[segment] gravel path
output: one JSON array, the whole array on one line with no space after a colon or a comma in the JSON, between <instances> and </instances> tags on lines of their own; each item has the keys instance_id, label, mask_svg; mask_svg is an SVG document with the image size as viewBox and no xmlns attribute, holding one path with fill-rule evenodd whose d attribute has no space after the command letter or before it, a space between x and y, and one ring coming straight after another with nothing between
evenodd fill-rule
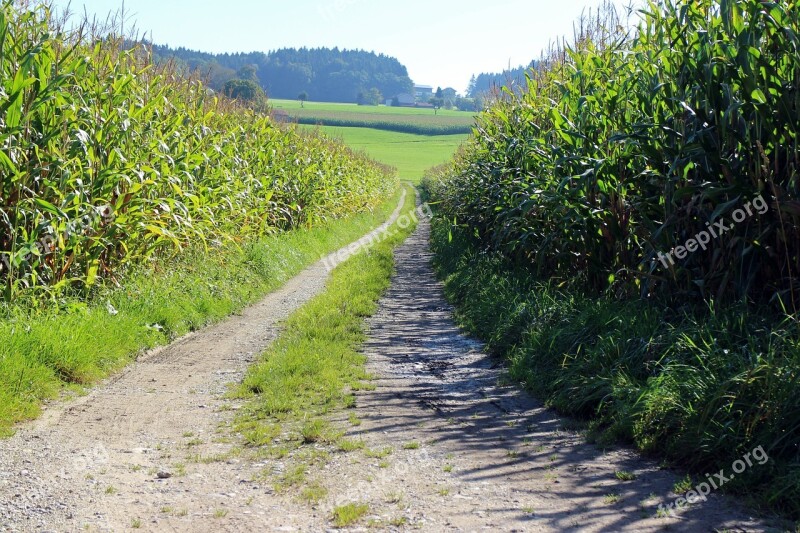
<instances>
[{"instance_id":1,"label":"gravel path","mask_svg":"<svg viewBox=\"0 0 800 533\"><path fill-rule=\"evenodd\" d=\"M712 493L706 503L694 505L674 517L657 517L659 504L672 501L679 496L671 493L678 476L626 449L602 450L587 444L581 436L564 428L565 422L515 386L503 386L501 365L482 351L482 346L462 335L452 320L452 311L431 268L428 246L429 226L424 220L419 229L396 253L397 271L391 288L381 301L379 313L370 320L371 336L365 348L369 370L378 377L376 390L358 393L355 414L363 423L348 432L352 438L363 438L370 449L394 448L386 458L344 457L331 463L319 480L336 497L320 507L326 514L334 506L354 502L370 505L370 520L386 525L403 523L427 531L654 531L669 529L681 531L763 531L767 527L750 517L730 499ZM634 473L636 480L620 481L616 472Z\"/></svg>"},{"instance_id":2,"label":"gravel path","mask_svg":"<svg viewBox=\"0 0 800 533\"><path fill-rule=\"evenodd\" d=\"M565 428L563 422L518 388L501 385L502 368L482 352L481 345L463 336L453 323L452 312L431 269L427 241L430 228L424 219L416 233L397 251L397 274L376 315L369 321L368 368L376 377L374 391L358 391L356 408L332 416L355 439L363 439L368 449L332 454L329 462L306 473L309 480L328 488L328 496L314 506L300 502L294 493L275 494L262 471L279 471L289 463L229 455L237 443L228 426L239 406L221 397L279 332L279 322L323 289L328 274L324 262L317 263L244 313L147 354L113 379L77 401L51 406L40 420L24 425L14 438L0 442L0 531L325 531L335 508L350 503L367 504L370 511L357 525L382 530L463 531L652 531L670 528L682 531L764 531L764 525L746 515L732 500L715 494L676 517L656 517L657 506L678 497L670 492L678 476L626 450L599 450ZM625 471L637 476L633 481L619 481L615 473Z\"/></svg>"}]
</instances>

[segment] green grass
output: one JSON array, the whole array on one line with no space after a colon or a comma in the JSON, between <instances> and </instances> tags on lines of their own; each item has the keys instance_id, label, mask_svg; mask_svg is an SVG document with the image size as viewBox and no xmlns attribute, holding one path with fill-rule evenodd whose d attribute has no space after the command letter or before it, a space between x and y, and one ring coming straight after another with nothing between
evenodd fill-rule
<instances>
[{"instance_id":1,"label":"green grass","mask_svg":"<svg viewBox=\"0 0 800 533\"><path fill-rule=\"evenodd\" d=\"M694 484L692 477L690 475L686 475L686 476L674 484L673 488L673 492L678 495L681 495L686 493L693 488Z\"/></svg>"},{"instance_id":2,"label":"green grass","mask_svg":"<svg viewBox=\"0 0 800 533\"><path fill-rule=\"evenodd\" d=\"M371 458L376 458L381 459L387 457L393 453L393 448L389 447L385 447L380 449L365 449L364 453L366 457Z\"/></svg>"},{"instance_id":3,"label":"green grass","mask_svg":"<svg viewBox=\"0 0 800 533\"><path fill-rule=\"evenodd\" d=\"M336 527L346 527L355 523L365 516L369 511L369 506L365 504L350 503L336 508L333 513L333 522Z\"/></svg>"},{"instance_id":4,"label":"green grass","mask_svg":"<svg viewBox=\"0 0 800 533\"><path fill-rule=\"evenodd\" d=\"M272 101L273 114L285 113L290 119L306 125L321 125L343 127L354 127L371 128L398 132L431 135L456 134L466 134L471 133L475 118L473 113L448 110L440 110L436 115L432 109L398 108L383 106L359 106L352 104L308 103L302 109L297 102L283 101Z\"/></svg>"},{"instance_id":5,"label":"green grass","mask_svg":"<svg viewBox=\"0 0 800 533\"><path fill-rule=\"evenodd\" d=\"M709 314L708 310L656 308L645 301L620 302L611 296L596 298L536 277L532 272L475 245L474 240L441 219L434 218L432 240L436 268L444 280L447 298L456 305L458 322L468 331L482 338L491 354L507 358L510 377L523 383L537 397L562 414L589 422L588 436L596 441L633 443L642 451L668 458L670 466L678 466L695 475L729 469L734 462L761 447L769 460L756 463L723 487L726 492L746 495L764 510L781 512L792 518L800 517L800 471L797 464L797 426L788 425L779 414L797 412L798 346L796 323L776 320L773 313L745 308ZM629 481L635 474L620 471L614 474L621 481ZM688 475L676 490L691 486Z\"/></svg>"},{"instance_id":6,"label":"green grass","mask_svg":"<svg viewBox=\"0 0 800 533\"><path fill-rule=\"evenodd\" d=\"M414 116L458 117L466 122L474 120L475 113L455 110L440 109L434 116L434 109L424 108L417 108L395 107L382 105L378 106L360 106L356 104L344 103L312 102L306 102L302 109L299 101L289 100L272 99L268 101L273 108L293 112L302 110L307 113L322 112L330 112L381 116L394 115L407 117Z\"/></svg>"},{"instance_id":7,"label":"green grass","mask_svg":"<svg viewBox=\"0 0 800 533\"><path fill-rule=\"evenodd\" d=\"M300 499L310 504L317 504L326 498L328 494L328 490L323 486L317 482L308 484L301 492Z\"/></svg>"},{"instance_id":8,"label":"green grass","mask_svg":"<svg viewBox=\"0 0 800 533\"><path fill-rule=\"evenodd\" d=\"M342 434L330 427L324 417L333 409L346 407L351 389L370 377L364 369L364 356L357 351L364 339L364 318L375 312L378 298L388 286L394 266L393 250L413 229L413 225L403 230L396 226L397 233L376 245L361 252L334 269L325 291L293 314L287 321L284 332L249 370L240 387L233 394L239 398L249 400L237 419L237 428L252 442L248 435L257 434L259 445L270 445L266 436L281 436L281 445L294 449L313 442L336 443ZM407 194L404 212L414 209L414 193Z\"/></svg>"},{"instance_id":9,"label":"green grass","mask_svg":"<svg viewBox=\"0 0 800 533\"><path fill-rule=\"evenodd\" d=\"M623 481L632 481L636 479L638 477L634 474L626 471L617 471L616 473L615 471L615 476L618 480Z\"/></svg>"},{"instance_id":10,"label":"green grass","mask_svg":"<svg viewBox=\"0 0 800 533\"><path fill-rule=\"evenodd\" d=\"M305 126L309 129L319 129L322 133L342 141L355 150L363 150L368 156L385 164L397 168L399 175L402 179L418 183L426 170L449 160L460 146L467 140L468 136L464 134L450 135L420 135L379 130L371 128L317 126Z\"/></svg>"},{"instance_id":11,"label":"green grass","mask_svg":"<svg viewBox=\"0 0 800 533\"><path fill-rule=\"evenodd\" d=\"M13 423L36 417L42 400L56 396L64 388L88 385L124 366L144 349L165 344L181 335L223 318L256 301L326 253L333 251L356 239L381 223L397 205L398 197L393 197L373 212L357 215L309 230L302 229L265 238L236 247L230 245L207 254L199 251L156 264L154 269L129 276L120 288L101 293L91 305L77 300L61 300L60 308L48 307L38 311L14 311L5 319L0 319L0 434L10 435ZM268 431L261 439L270 440Z\"/></svg>"}]
</instances>

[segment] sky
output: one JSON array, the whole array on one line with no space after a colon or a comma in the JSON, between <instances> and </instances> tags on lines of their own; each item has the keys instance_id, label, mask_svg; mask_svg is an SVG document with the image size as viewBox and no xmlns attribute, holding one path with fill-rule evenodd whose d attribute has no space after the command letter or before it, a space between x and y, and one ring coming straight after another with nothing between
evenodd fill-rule
<instances>
[{"instance_id":1,"label":"sky","mask_svg":"<svg viewBox=\"0 0 800 533\"><path fill-rule=\"evenodd\" d=\"M128 21L155 43L210 52L265 52L286 47L334 47L372 51L395 57L408 68L410 77L417 84L454 88L463 94L472 75L484 72L499 72L506 68L529 64L553 41L572 34L574 23L584 11L597 6L601 0L315 0L125 0ZM122 6L122 0L55 0L54 4L61 8L70 5L73 12L80 15L84 13L104 19ZM628 5L628 0L612 0L618 6Z\"/></svg>"}]
</instances>

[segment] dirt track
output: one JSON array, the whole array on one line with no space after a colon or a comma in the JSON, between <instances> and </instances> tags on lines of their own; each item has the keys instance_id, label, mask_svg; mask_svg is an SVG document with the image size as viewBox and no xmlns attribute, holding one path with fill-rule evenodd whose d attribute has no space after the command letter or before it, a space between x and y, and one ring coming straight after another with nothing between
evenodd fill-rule
<instances>
[{"instance_id":1,"label":"dirt track","mask_svg":"<svg viewBox=\"0 0 800 533\"><path fill-rule=\"evenodd\" d=\"M244 313L149 354L115 378L78 401L49 408L43 418L20 429L15 438L0 442L0 530L23 531L123 531L136 526L145 531L318 531L329 528L332 508L350 502L369 503L371 512L361 523L384 529L542 531L653 531L668 528L682 531L765 530L728 499L717 495L674 518L656 518L658 504L676 498L670 492L678 476L625 450L603 451L584 443L580 436L564 429L561 421L516 387L498 386L501 368L481 351L481 345L462 336L453 323L451 311L429 266L428 225L423 221L419 230L397 252L397 273L377 315L370 320L370 340L364 348L378 387L358 394L356 410L335 414L335 419L374 450L392 447L391 455L370 458L362 451L332 454L331 462L307 475L327 488L330 495L315 508L299 502L292 494L274 494L270 483L253 481L260 472L284 469L284 463L237 458L212 460L230 451L236 442L225 427L238 407L220 398L227 385L240 379L244 370L278 333L280 320L323 289L327 274L320 262ZM634 481L617 480L618 470L636 474ZM355 428L347 422L352 413L363 421Z\"/></svg>"}]
</instances>

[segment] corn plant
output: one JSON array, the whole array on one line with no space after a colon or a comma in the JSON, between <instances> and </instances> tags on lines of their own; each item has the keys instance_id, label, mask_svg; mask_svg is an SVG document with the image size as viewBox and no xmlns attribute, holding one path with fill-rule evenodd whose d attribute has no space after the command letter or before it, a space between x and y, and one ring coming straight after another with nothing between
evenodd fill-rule
<instances>
[{"instance_id":1,"label":"corn plant","mask_svg":"<svg viewBox=\"0 0 800 533\"><path fill-rule=\"evenodd\" d=\"M217 97L196 80L184 78L169 65L155 65L146 47L129 45L115 36L89 37L79 30L67 32L44 6L26 7L7 0L0 9L0 277L6 301L34 290L59 291L90 288L101 279L116 280L130 264L140 264L157 254L173 254L192 246L208 247L224 241L239 242L273 232L313 225L375 206L397 184L388 169L320 136L277 125L266 116Z\"/></svg>"},{"instance_id":2,"label":"corn plant","mask_svg":"<svg viewBox=\"0 0 800 533\"><path fill-rule=\"evenodd\" d=\"M800 271L797 119L800 108L800 54L797 47L800 18L798 2L668 0L649 4L636 31L625 31L614 11L607 7L581 27L572 45L552 51L528 77L528 90L522 95L506 91L481 118L470 151L449 174L444 203L448 215L472 230L485 243L529 264L540 275L572 282L578 278L590 290L644 296L700 297L721 303L734 300L775 301L796 311L798 303L796 274ZM722 219L729 221L732 213L760 194L770 210L750 217L681 262L664 264L657 259Z\"/></svg>"},{"instance_id":3,"label":"corn plant","mask_svg":"<svg viewBox=\"0 0 800 533\"><path fill-rule=\"evenodd\" d=\"M800 203L798 127L800 123L800 1L665 0L648 4L635 31L626 30L612 10L606 9L580 26L573 43L552 51L529 76L525 93L503 92L479 119L474 138L452 164L430 172L423 183L449 227L452 239L484 252L468 264L519 273L520 287L505 288L507 277L469 272L452 291L460 297L491 344L508 344L504 351L542 398L562 412L589 418L649 452L658 452L701 473L725 467L760 445L774 462L741 478L738 490L757 494L771 507L799 517L798 448L800 444L797 391L800 369L797 328L800 261ZM729 229L674 262L659 259L721 222ZM760 197L765 207L736 220L736 214Z\"/></svg>"}]
</instances>

